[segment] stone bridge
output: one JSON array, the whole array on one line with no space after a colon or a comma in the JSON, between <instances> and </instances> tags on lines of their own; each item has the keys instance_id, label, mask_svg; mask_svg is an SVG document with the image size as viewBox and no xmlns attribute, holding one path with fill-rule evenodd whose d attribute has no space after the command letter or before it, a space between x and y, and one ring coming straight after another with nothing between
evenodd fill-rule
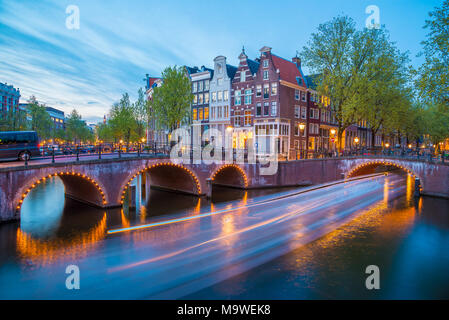
<instances>
[{"instance_id":1,"label":"stone bridge","mask_svg":"<svg viewBox=\"0 0 449 320\"><path fill-rule=\"evenodd\" d=\"M25 198L32 189L47 179L58 176L64 183L66 196L102 208L120 207L124 201L125 195L134 178L144 176L147 185L198 196L211 195L213 184L241 188L264 188L318 184L394 168L398 168L420 179L422 190L422 194L449 198L449 165L397 158L339 158L313 159L279 162L277 172L272 175L260 175L261 164L176 164L167 159L156 159L141 156L130 158L76 161L48 164L32 164L25 166L0 168L0 221L19 219L21 206Z\"/></svg>"}]
</instances>

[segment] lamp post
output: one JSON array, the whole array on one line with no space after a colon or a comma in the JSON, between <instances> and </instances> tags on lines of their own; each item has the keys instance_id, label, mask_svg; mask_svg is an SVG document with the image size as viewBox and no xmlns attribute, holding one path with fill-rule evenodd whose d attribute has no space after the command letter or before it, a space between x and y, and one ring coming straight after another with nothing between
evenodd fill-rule
<instances>
[{"instance_id":1,"label":"lamp post","mask_svg":"<svg viewBox=\"0 0 449 320\"><path fill-rule=\"evenodd\" d=\"M358 151L358 147L359 141L360 141L358 137L355 137L354 140L354 142L356 146L356 155Z\"/></svg>"},{"instance_id":2,"label":"lamp post","mask_svg":"<svg viewBox=\"0 0 449 320\"><path fill-rule=\"evenodd\" d=\"M303 133L305 128L305 124L304 123L300 123L299 126L300 132L300 136L303 137ZM303 158L302 151L303 151L302 148L302 141L301 139L300 150L300 158Z\"/></svg>"}]
</instances>

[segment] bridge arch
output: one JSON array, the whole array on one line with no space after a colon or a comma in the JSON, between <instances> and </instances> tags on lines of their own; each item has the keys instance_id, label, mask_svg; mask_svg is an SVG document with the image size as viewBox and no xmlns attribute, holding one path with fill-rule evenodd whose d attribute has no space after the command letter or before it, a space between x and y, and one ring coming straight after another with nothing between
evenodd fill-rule
<instances>
[{"instance_id":1,"label":"bridge arch","mask_svg":"<svg viewBox=\"0 0 449 320\"><path fill-rule=\"evenodd\" d=\"M50 173L40 177L32 179L26 183L24 187L21 188L17 194L15 204L16 202L15 210L19 212L25 199L30 192L39 185L49 179L59 177L62 181L64 185L66 195L76 200L100 207L104 207L108 204L108 200L104 191L104 187L97 181L90 176L83 173L72 171L58 171L56 172Z\"/></svg>"},{"instance_id":2,"label":"bridge arch","mask_svg":"<svg viewBox=\"0 0 449 320\"><path fill-rule=\"evenodd\" d=\"M119 202L123 205L126 192L130 186L133 179L134 179L140 174L148 172L149 185L171 190L197 195L201 195L202 191L200 182L197 176L193 171L182 165L169 162L161 162L143 167L128 177L121 189Z\"/></svg>"},{"instance_id":3,"label":"bridge arch","mask_svg":"<svg viewBox=\"0 0 449 320\"><path fill-rule=\"evenodd\" d=\"M235 164L225 164L214 171L210 177L213 184L220 185L236 187L240 187L247 188L248 186L248 179L246 174L244 170L239 166Z\"/></svg>"},{"instance_id":4,"label":"bridge arch","mask_svg":"<svg viewBox=\"0 0 449 320\"><path fill-rule=\"evenodd\" d=\"M365 174L374 173L376 168L383 166L390 166L395 167L404 171L410 174L415 178L420 178L414 171L407 166L402 164L403 163L395 161L387 160L370 160L357 164L346 173L345 178L351 178L358 175Z\"/></svg>"}]
</instances>

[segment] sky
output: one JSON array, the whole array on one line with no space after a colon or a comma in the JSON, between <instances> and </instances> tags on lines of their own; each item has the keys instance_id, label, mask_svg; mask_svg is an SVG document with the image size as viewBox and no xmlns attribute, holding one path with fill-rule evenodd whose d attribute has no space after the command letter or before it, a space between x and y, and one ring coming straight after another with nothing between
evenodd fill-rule
<instances>
[{"instance_id":1,"label":"sky","mask_svg":"<svg viewBox=\"0 0 449 320\"><path fill-rule=\"evenodd\" d=\"M33 94L38 101L62 110L67 113L75 108L89 124L102 120L112 104L120 99L121 95L126 92L135 100L139 88L144 86L145 73L157 77L165 67L174 65L205 66L213 67L213 58L219 55L227 56L229 64L237 65L242 45L250 58L255 59L263 46L270 46L275 54L290 59L305 46L318 25L340 15L348 15L354 19L358 28L364 27L368 15L365 10L370 4L379 7L380 23L386 27L400 50L409 52L412 63L415 67L422 63L422 57L416 57L427 32L423 27L429 11L442 4L442 0L323 0L319 1L287 0L270 1L266 0L175 0L156 1L152 0L105 0L99 1L51 0L0 0L0 82L11 84L20 90L23 103ZM79 7L79 29L67 29L66 20L72 14L65 11L70 4Z\"/></svg>"}]
</instances>

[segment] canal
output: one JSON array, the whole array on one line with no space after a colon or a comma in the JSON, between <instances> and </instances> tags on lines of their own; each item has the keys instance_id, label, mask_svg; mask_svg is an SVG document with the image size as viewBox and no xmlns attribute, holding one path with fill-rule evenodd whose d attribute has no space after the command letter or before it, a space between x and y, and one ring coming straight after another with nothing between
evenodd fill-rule
<instances>
[{"instance_id":1,"label":"canal","mask_svg":"<svg viewBox=\"0 0 449 320\"><path fill-rule=\"evenodd\" d=\"M50 299L107 298L266 299L409 299L449 299L449 201L435 198L413 198L413 179L408 175L392 174L298 194L296 189L267 189L246 191L216 187L212 201L151 189L150 197L138 211L125 209L101 210L64 198L64 187L59 178L50 179L32 191L23 203L20 222L0 224L0 298ZM65 289L65 267L72 264L80 267L81 290ZM365 286L365 267L376 264L380 270L380 290L367 290ZM109 235L106 231L160 222L162 226Z\"/></svg>"}]
</instances>

